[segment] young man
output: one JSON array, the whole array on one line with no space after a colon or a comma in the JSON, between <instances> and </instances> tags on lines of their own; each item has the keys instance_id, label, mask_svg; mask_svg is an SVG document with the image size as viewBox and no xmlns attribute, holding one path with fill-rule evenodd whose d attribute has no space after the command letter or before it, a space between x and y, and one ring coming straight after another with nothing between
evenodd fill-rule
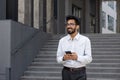
<instances>
[{"instance_id":1,"label":"young man","mask_svg":"<svg viewBox=\"0 0 120 80\"><path fill-rule=\"evenodd\" d=\"M62 80L85 80L87 79L86 74L86 64L90 63L92 61L91 48L91 43L88 37L82 35L78 32L80 23L78 18L74 16L67 16L66 19L66 28L68 33L69 34L59 40L59 42L57 52L57 62L63 64L62 75Z\"/></svg>"}]
</instances>

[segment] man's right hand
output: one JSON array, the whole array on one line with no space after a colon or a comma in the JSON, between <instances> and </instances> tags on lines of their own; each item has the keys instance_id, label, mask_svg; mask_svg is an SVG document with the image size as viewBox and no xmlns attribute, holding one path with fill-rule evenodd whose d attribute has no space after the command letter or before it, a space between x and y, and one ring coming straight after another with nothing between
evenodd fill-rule
<instances>
[{"instance_id":1,"label":"man's right hand","mask_svg":"<svg viewBox=\"0 0 120 80\"><path fill-rule=\"evenodd\" d=\"M71 60L71 56L72 58L71 54L65 54L63 58L63 60Z\"/></svg>"}]
</instances>

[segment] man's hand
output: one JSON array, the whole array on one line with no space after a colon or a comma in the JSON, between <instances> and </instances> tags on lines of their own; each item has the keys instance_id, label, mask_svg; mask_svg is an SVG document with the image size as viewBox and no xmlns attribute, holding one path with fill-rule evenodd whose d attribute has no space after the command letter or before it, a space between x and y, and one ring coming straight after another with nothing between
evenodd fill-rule
<instances>
[{"instance_id":1,"label":"man's hand","mask_svg":"<svg viewBox=\"0 0 120 80\"><path fill-rule=\"evenodd\" d=\"M76 53L74 52L71 53L73 54L65 54L63 58L63 60L77 60L78 57Z\"/></svg>"},{"instance_id":2,"label":"man's hand","mask_svg":"<svg viewBox=\"0 0 120 80\"><path fill-rule=\"evenodd\" d=\"M76 53L74 52L72 52L71 57L72 60L77 60L78 57Z\"/></svg>"},{"instance_id":3,"label":"man's hand","mask_svg":"<svg viewBox=\"0 0 120 80\"><path fill-rule=\"evenodd\" d=\"M65 54L63 58L63 60L71 60L71 54Z\"/></svg>"}]
</instances>

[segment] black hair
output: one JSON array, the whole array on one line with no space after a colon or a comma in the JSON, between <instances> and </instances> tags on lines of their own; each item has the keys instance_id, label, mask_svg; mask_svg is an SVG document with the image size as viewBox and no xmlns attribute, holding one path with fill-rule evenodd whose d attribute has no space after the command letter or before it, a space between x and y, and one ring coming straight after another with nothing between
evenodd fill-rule
<instances>
[{"instance_id":1,"label":"black hair","mask_svg":"<svg viewBox=\"0 0 120 80\"><path fill-rule=\"evenodd\" d=\"M67 21L71 19L74 19L76 23L76 25L80 25L80 19L77 17L72 15L68 15L66 18L66 22Z\"/></svg>"}]
</instances>

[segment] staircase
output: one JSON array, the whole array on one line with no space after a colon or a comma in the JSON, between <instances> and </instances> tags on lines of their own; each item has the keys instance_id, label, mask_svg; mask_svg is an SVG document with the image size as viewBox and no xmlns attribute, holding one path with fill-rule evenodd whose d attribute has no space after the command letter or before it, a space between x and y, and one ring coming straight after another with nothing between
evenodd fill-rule
<instances>
[{"instance_id":1,"label":"staircase","mask_svg":"<svg viewBox=\"0 0 120 80\"><path fill-rule=\"evenodd\" d=\"M93 60L91 64L87 65L87 74L88 80L120 80L120 34L83 34L89 37L91 41L92 46L92 50ZM32 65L28 66L28 70L24 72L24 76L21 77L21 80L61 80L61 73L62 65L57 63L56 60L56 53L58 42L58 40L64 35L56 35L51 38L42 49L41 48L39 53L31 64Z\"/></svg>"}]
</instances>

